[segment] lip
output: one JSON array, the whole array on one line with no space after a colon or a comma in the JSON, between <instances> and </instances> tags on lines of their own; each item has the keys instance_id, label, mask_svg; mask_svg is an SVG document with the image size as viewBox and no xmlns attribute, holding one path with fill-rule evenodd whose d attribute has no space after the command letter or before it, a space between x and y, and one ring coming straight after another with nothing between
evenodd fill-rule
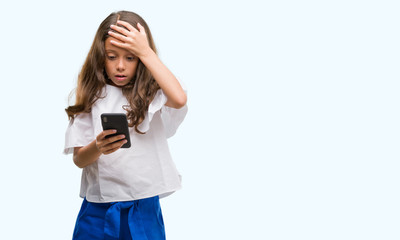
<instances>
[{"instance_id":1,"label":"lip","mask_svg":"<svg viewBox=\"0 0 400 240\"><path fill-rule=\"evenodd\" d=\"M123 81L127 80L127 76L123 75L115 75L115 79L119 81Z\"/></svg>"}]
</instances>

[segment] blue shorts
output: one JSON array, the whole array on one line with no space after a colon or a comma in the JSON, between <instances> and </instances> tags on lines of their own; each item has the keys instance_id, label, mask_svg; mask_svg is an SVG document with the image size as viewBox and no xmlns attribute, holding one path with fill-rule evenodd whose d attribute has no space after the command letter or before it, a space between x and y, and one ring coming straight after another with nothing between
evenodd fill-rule
<instances>
[{"instance_id":1,"label":"blue shorts","mask_svg":"<svg viewBox=\"0 0 400 240\"><path fill-rule=\"evenodd\" d=\"M165 231L160 204L158 196L131 201L122 202L100 203L92 203L84 199L79 213L77 219L73 235L73 240L91 240L100 239L115 240L119 239L146 240L165 240Z\"/></svg>"}]
</instances>

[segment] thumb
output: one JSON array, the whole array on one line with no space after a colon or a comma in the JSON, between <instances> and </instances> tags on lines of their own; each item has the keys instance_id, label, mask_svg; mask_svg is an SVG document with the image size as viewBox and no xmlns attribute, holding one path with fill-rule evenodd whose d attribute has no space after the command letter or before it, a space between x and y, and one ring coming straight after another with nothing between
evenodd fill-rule
<instances>
[{"instance_id":1,"label":"thumb","mask_svg":"<svg viewBox=\"0 0 400 240\"><path fill-rule=\"evenodd\" d=\"M142 26L138 21L137 26L139 30L139 32L145 32L145 30L143 26Z\"/></svg>"}]
</instances>

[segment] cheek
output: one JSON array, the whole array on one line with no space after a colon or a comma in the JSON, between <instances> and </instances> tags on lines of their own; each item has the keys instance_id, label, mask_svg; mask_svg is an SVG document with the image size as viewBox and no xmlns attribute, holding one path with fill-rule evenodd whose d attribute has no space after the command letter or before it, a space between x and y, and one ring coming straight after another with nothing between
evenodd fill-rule
<instances>
[{"instance_id":1,"label":"cheek","mask_svg":"<svg viewBox=\"0 0 400 240\"><path fill-rule=\"evenodd\" d=\"M109 75L110 71L111 73L112 67L110 63L106 61L105 66L105 70L108 75Z\"/></svg>"},{"instance_id":2,"label":"cheek","mask_svg":"<svg viewBox=\"0 0 400 240\"><path fill-rule=\"evenodd\" d=\"M131 67L131 71L134 75L135 74L138 66L138 63L134 63L136 64L132 64Z\"/></svg>"}]
</instances>

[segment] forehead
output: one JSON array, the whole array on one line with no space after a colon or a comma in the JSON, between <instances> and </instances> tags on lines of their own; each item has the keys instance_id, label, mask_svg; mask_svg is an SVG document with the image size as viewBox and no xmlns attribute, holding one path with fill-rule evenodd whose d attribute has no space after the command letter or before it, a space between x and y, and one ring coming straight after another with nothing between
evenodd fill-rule
<instances>
[{"instance_id":1,"label":"forehead","mask_svg":"<svg viewBox=\"0 0 400 240\"><path fill-rule=\"evenodd\" d=\"M131 54L130 52L125 49L118 47L112 44L111 45L111 40L115 41L120 42L120 41L112 37L108 37L105 42L105 48L106 52L113 52L121 54Z\"/></svg>"}]
</instances>

